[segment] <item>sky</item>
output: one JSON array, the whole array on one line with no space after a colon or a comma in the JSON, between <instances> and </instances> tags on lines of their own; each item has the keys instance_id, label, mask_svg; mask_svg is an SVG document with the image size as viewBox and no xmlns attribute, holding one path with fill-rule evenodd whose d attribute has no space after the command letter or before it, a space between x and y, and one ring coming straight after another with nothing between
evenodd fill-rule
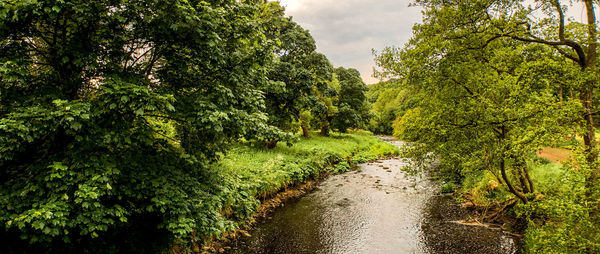
<instances>
[{"instance_id":1,"label":"sky","mask_svg":"<svg viewBox=\"0 0 600 254\"><path fill-rule=\"evenodd\" d=\"M281 4L286 7L286 14L293 17L293 20L309 31L316 41L318 51L326 55L335 67L341 66L358 69L367 84L375 83L379 80L372 77L374 62L371 49L380 50L387 46L402 46L409 40L412 34L412 26L421 20L421 10L415 7L408 7L410 0L280 0Z\"/></svg>"},{"instance_id":2,"label":"sky","mask_svg":"<svg viewBox=\"0 0 600 254\"><path fill-rule=\"evenodd\" d=\"M420 22L422 18L421 11L418 7L409 7L410 0L280 0L281 4L286 7L286 14L293 17L293 20L309 31L315 39L318 51L326 55L335 67L341 66L359 70L364 81L369 85L379 81L372 77L374 65L374 57L371 49L380 50L388 46L402 46L412 37L412 26L416 23ZM567 13L577 21L582 21L584 15L581 3L577 4Z\"/></svg>"}]
</instances>

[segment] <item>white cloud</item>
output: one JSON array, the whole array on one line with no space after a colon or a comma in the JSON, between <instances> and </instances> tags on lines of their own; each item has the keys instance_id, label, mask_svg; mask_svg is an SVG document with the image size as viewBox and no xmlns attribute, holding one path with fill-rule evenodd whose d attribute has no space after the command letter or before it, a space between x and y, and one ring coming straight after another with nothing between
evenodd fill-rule
<instances>
[{"instance_id":1,"label":"white cloud","mask_svg":"<svg viewBox=\"0 0 600 254\"><path fill-rule=\"evenodd\" d=\"M301 0L279 0L280 4L285 7L288 12L292 12L301 9L303 5L302 4L303 1Z\"/></svg>"}]
</instances>

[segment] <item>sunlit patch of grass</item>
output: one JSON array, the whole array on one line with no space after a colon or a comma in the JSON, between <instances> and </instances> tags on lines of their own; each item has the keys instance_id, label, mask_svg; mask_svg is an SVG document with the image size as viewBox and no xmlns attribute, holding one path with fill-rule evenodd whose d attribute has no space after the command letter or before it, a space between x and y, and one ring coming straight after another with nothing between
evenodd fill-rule
<instances>
[{"instance_id":1,"label":"sunlit patch of grass","mask_svg":"<svg viewBox=\"0 0 600 254\"><path fill-rule=\"evenodd\" d=\"M565 181L569 179L564 178L570 173L560 164L551 162L548 163L536 161L533 161L529 163L531 177L534 184L537 188L537 192L550 193L554 193L558 191L567 191L575 187L573 181Z\"/></svg>"}]
</instances>

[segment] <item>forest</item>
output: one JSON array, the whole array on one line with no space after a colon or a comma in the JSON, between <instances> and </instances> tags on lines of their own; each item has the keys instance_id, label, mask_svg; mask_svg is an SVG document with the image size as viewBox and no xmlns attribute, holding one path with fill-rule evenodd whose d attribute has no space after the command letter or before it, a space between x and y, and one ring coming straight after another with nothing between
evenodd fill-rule
<instances>
[{"instance_id":1,"label":"forest","mask_svg":"<svg viewBox=\"0 0 600 254\"><path fill-rule=\"evenodd\" d=\"M286 15L281 3L265 0L47 0L0 0L0 208L2 253L198 253L207 244L251 224L263 201L298 185L356 169L359 164L391 156L408 157L407 173L433 175L444 193L453 193L454 198L478 213L478 222L501 225L503 229L523 238L523 253L600 253L600 165L598 156L599 82L597 11L600 1L583 0L585 24L568 18L569 1L549 0L526 1L512 0L415 0L410 3L423 9L423 21L414 26L411 40L405 45L374 49L378 84L366 85L356 68L334 67L325 55L318 52L312 34ZM410 143L401 150L373 135L390 135Z\"/></svg>"}]
</instances>

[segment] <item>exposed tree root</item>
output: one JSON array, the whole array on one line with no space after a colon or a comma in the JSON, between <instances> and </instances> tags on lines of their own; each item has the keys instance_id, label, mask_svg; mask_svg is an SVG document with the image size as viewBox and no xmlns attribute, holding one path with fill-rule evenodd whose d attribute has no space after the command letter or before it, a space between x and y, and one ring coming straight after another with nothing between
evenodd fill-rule
<instances>
[{"instance_id":1,"label":"exposed tree root","mask_svg":"<svg viewBox=\"0 0 600 254\"><path fill-rule=\"evenodd\" d=\"M511 199L500 202L495 202L488 205L481 205L474 201L468 193L463 195L464 200L463 207L471 209L475 212L475 216L468 220L456 222L465 225L476 225L499 229L504 231L508 234L516 236L521 236L520 234L511 232L511 229L506 228L506 225L514 225L518 221L509 215L508 216L509 211L518 203L519 199L515 197Z\"/></svg>"}]
</instances>

